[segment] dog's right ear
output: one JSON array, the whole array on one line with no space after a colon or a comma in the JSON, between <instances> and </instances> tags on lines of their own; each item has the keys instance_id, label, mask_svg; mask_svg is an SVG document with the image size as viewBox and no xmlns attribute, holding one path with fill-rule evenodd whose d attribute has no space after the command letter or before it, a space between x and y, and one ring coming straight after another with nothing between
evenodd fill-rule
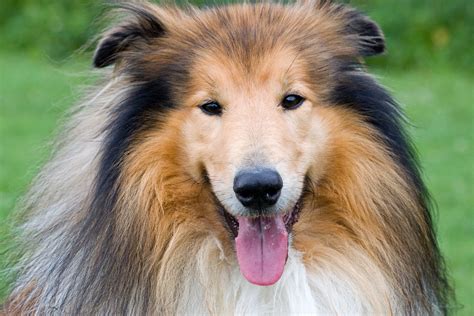
<instances>
[{"instance_id":1,"label":"dog's right ear","mask_svg":"<svg viewBox=\"0 0 474 316\"><path fill-rule=\"evenodd\" d=\"M346 23L345 28L346 35L347 35L355 39L357 49L361 57L366 57L382 54L385 50L385 41L383 33L378 24L357 10L351 9L347 9L345 16Z\"/></svg>"},{"instance_id":2,"label":"dog's right ear","mask_svg":"<svg viewBox=\"0 0 474 316\"><path fill-rule=\"evenodd\" d=\"M153 8L149 5L127 4L120 4L119 9L132 14L132 18L128 21L106 32L98 44L93 57L93 65L98 68L102 68L113 64L119 59L121 54L141 42L150 40L162 36L166 31L163 24L155 13Z\"/></svg>"}]
</instances>

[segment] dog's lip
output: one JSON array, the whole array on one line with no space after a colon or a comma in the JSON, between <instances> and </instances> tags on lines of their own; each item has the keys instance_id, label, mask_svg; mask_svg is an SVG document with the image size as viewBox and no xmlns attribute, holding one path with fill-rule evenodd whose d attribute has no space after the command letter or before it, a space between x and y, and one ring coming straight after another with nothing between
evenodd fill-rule
<instances>
[{"instance_id":1,"label":"dog's lip","mask_svg":"<svg viewBox=\"0 0 474 316\"><path fill-rule=\"evenodd\" d=\"M301 209L301 204L302 202L300 198L294 205L289 212L283 215L283 218L287 232L291 233L294 224L298 221ZM239 229L239 224L237 218L228 211L221 205L219 205L219 209L220 208L225 220L227 227L232 234L234 238L237 237ZM252 216L255 217L273 217L270 215L261 215L259 216Z\"/></svg>"},{"instance_id":2,"label":"dog's lip","mask_svg":"<svg viewBox=\"0 0 474 316\"><path fill-rule=\"evenodd\" d=\"M239 228L239 224L236 218L232 215L222 206L221 205L221 209L225 219L227 226L232 234L234 238L237 237Z\"/></svg>"}]
</instances>

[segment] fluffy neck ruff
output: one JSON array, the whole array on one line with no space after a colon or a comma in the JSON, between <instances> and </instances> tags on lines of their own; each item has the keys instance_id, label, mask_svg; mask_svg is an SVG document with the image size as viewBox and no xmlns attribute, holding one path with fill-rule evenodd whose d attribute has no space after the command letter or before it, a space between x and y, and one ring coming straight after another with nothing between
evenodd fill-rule
<instances>
[{"instance_id":1,"label":"fluffy neck ruff","mask_svg":"<svg viewBox=\"0 0 474 316\"><path fill-rule=\"evenodd\" d=\"M179 314L275 314L279 315L298 314L314 314L323 315L340 313L348 315L365 314L389 314L397 302L384 278L373 263L359 251L351 249L351 256L344 256L333 250L332 256L305 266L302 254L291 248L283 277L274 286L262 287L252 285L243 278L233 256L227 256L219 239L208 236L196 243L195 251L186 263L177 279L170 279L168 273L162 273L163 279L157 281L160 286L157 306L166 307L159 312L173 312ZM165 287L169 288L167 292L160 291ZM165 297L163 293L175 294Z\"/></svg>"}]
</instances>

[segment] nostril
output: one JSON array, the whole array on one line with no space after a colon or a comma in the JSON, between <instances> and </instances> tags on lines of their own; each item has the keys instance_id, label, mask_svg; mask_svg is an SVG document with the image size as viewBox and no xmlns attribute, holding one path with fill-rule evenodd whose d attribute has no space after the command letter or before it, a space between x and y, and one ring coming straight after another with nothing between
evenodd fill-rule
<instances>
[{"instance_id":1,"label":"nostril","mask_svg":"<svg viewBox=\"0 0 474 316\"><path fill-rule=\"evenodd\" d=\"M235 193L241 198L246 199L250 199L254 196L254 192L250 191L240 190L240 191Z\"/></svg>"},{"instance_id":2,"label":"nostril","mask_svg":"<svg viewBox=\"0 0 474 316\"><path fill-rule=\"evenodd\" d=\"M273 188L269 188L266 190L266 194L269 196L273 196L280 193L281 189L281 187L277 188L275 187L271 187Z\"/></svg>"},{"instance_id":3,"label":"nostril","mask_svg":"<svg viewBox=\"0 0 474 316\"><path fill-rule=\"evenodd\" d=\"M277 190L279 191L272 193L274 194L268 193L266 193L264 197L264 202L270 206L276 203L280 195L281 190Z\"/></svg>"},{"instance_id":4,"label":"nostril","mask_svg":"<svg viewBox=\"0 0 474 316\"><path fill-rule=\"evenodd\" d=\"M265 196L266 199L270 200L278 198L278 197L280 193L280 191L273 193L266 193Z\"/></svg>"}]
</instances>

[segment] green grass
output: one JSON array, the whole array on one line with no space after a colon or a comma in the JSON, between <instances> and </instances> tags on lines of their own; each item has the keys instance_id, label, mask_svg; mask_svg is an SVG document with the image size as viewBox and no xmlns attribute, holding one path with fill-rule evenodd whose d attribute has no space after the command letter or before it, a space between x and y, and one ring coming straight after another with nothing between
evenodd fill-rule
<instances>
[{"instance_id":1,"label":"green grass","mask_svg":"<svg viewBox=\"0 0 474 316\"><path fill-rule=\"evenodd\" d=\"M0 145L0 217L5 218L12 208L15 200L24 189L40 162L47 152L45 145L48 141L56 122L63 112L73 101L73 93L74 85L80 83L80 78L72 75L72 68L63 69L54 67L48 63L11 55L0 55Z\"/></svg>"},{"instance_id":2,"label":"green grass","mask_svg":"<svg viewBox=\"0 0 474 316\"><path fill-rule=\"evenodd\" d=\"M83 77L76 74L83 72L87 65L77 63L63 68L56 67L45 61L32 60L27 57L10 54L0 53L0 270L6 260L5 249L11 245L11 236L13 221L11 214L17 200L27 188L29 183L47 156L52 133L65 110L73 103L77 88L84 82ZM6 291L5 273L0 272L0 304Z\"/></svg>"},{"instance_id":3,"label":"green grass","mask_svg":"<svg viewBox=\"0 0 474 316\"><path fill-rule=\"evenodd\" d=\"M474 315L472 300L474 296L474 224L472 219L474 202L474 138L474 100L473 95L474 77L470 74L457 72L448 68L435 69L419 69L395 72L378 70L382 82L392 90L399 101L406 106L408 116L415 126L411 130L420 153L428 186L438 205L436 220L438 227L440 245L446 257L450 273L453 279L459 303L464 306L459 315ZM9 215L17 199L25 189L40 164L48 154L47 145L61 115L74 101L78 86L85 83L84 76L77 76L78 71L83 73L89 65L82 63L58 67L44 61L28 59L22 56L0 54L0 235L0 240L5 238L10 229ZM0 279L0 288L7 282Z\"/></svg>"}]
</instances>

